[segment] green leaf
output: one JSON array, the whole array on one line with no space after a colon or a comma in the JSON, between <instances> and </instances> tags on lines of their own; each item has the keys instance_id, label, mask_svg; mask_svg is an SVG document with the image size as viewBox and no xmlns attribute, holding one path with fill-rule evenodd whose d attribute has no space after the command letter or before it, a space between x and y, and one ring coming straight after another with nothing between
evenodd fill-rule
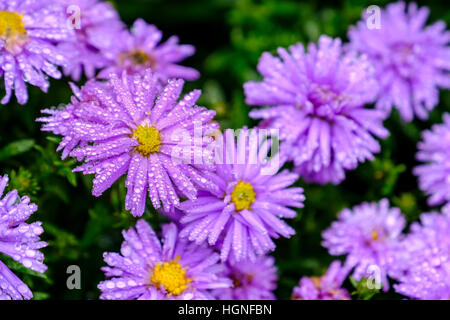
<instances>
[{"instance_id":1,"label":"green leaf","mask_svg":"<svg viewBox=\"0 0 450 320\"><path fill-rule=\"evenodd\" d=\"M35 141L32 139L24 139L22 140L18 140L11 143L6 146L0 150L0 160L6 159L14 156L19 155L28 151L35 145Z\"/></svg>"}]
</instances>

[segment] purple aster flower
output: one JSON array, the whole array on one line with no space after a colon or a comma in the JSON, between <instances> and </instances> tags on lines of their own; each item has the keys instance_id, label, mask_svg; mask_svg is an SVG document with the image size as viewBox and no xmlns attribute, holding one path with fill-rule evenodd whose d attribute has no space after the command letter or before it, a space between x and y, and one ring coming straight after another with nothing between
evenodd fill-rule
<instances>
[{"instance_id":1,"label":"purple aster flower","mask_svg":"<svg viewBox=\"0 0 450 320\"><path fill-rule=\"evenodd\" d=\"M411 121L415 115L421 119L427 119L429 111L437 105L439 100L439 87L450 89L450 49L448 45L450 41L450 36L443 21L439 21L429 26L425 26L429 11L426 7L418 8L415 3L410 3L406 11L406 5L402 1L388 5L381 13L379 29L370 25L369 17L364 17L355 27L351 27L348 34L351 48L367 55L375 66L377 79L380 85L380 89L376 107L390 111L393 106L397 108L404 121Z\"/></svg>"},{"instance_id":2,"label":"purple aster flower","mask_svg":"<svg viewBox=\"0 0 450 320\"><path fill-rule=\"evenodd\" d=\"M403 274L396 279L401 283L393 285L397 292L414 299L436 300L437 299L450 300L450 209L448 206L443 209L443 213L430 213L422 214L420 221L411 225L410 232L404 241L404 250L400 256L398 264L403 267Z\"/></svg>"},{"instance_id":3,"label":"purple aster flower","mask_svg":"<svg viewBox=\"0 0 450 320\"><path fill-rule=\"evenodd\" d=\"M255 130L250 131L244 128L239 133L236 146L234 132L226 129L225 139L216 140L218 147L223 142L225 154L222 159L229 159L225 163L216 161L216 174L210 177L211 181L218 187L219 191L205 191L199 192L198 199L185 201L178 207L187 214L181 218L180 222L185 225L179 235L199 244L207 241L211 245L216 245L221 251L221 259L234 261L255 260L257 255L262 255L276 248L271 238L289 237L296 232L280 218L292 218L296 217L296 211L287 207L302 208L304 197L302 188L286 188L299 179L297 175L286 170L274 175L284 163L276 157L264 164L263 161L253 161L253 159L262 159L266 156L270 141L266 140L258 151L257 134Z\"/></svg>"},{"instance_id":4,"label":"purple aster flower","mask_svg":"<svg viewBox=\"0 0 450 320\"><path fill-rule=\"evenodd\" d=\"M180 195L189 199L196 199L197 187L217 189L210 180L206 178L207 171L215 169L211 162L212 156L207 147L215 140L207 134L217 129L217 123L210 121L216 112L194 105L202 92L196 89L177 102L183 86L183 80L172 80L159 95L157 79L149 70L145 74L125 75L120 78L114 74L107 83L91 81L81 90L66 109L43 111L51 114L44 129L65 136L59 148L64 148L64 153L86 162L74 170L96 175L93 181L93 195L99 196L113 184L118 178L127 173L126 188L127 186L126 207L135 216L141 216L145 209L147 191L155 209L162 205L166 211L178 204ZM199 155L201 159L197 162Z\"/></svg>"},{"instance_id":5,"label":"purple aster flower","mask_svg":"<svg viewBox=\"0 0 450 320\"><path fill-rule=\"evenodd\" d=\"M44 242L40 241L39 237L42 233L43 229L40 222L26 223L25 221L37 210L37 206L33 204L27 196L19 197L17 190L10 191L4 196L2 196L9 180L7 176L0 177L0 253L7 255L27 268L42 273L48 268L43 263L44 255L38 250L48 245ZM0 300L9 299L31 299L33 295L27 286L9 270L7 266L0 261Z\"/></svg>"},{"instance_id":6,"label":"purple aster flower","mask_svg":"<svg viewBox=\"0 0 450 320\"><path fill-rule=\"evenodd\" d=\"M178 44L178 37L172 35L165 43L159 44L162 38L162 32L156 28L156 26L147 24L144 20L138 18L133 25L131 32L125 30L118 34L113 35L115 45L111 47L104 53L106 57L116 62L113 66L106 69L100 73L101 77L113 72L120 74L125 70L129 73L133 74L142 72L149 68L158 76L161 84L165 84L169 78L178 78L188 80L194 80L199 77L199 73L194 69L177 64L189 56L194 55L195 49L193 45L182 45Z\"/></svg>"},{"instance_id":7,"label":"purple aster flower","mask_svg":"<svg viewBox=\"0 0 450 320\"><path fill-rule=\"evenodd\" d=\"M440 205L450 200L450 114L443 114L443 124L434 125L431 130L424 131L422 135L424 141L418 142L418 151L416 159L425 163L414 168L414 174L418 176L419 184L420 189L424 191L429 197L428 202L431 205Z\"/></svg>"},{"instance_id":8,"label":"purple aster flower","mask_svg":"<svg viewBox=\"0 0 450 320\"><path fill-rule=\"evenodd\" d=\"M117 300L161 300L165 299L190 300L196 300L213 299L210 290L231 287L231 280L220 275L224 272L222 264L218 264L219 256L210 248L196 245L179 239L177 227L173 223L162 226L162 238L161 242L150 226L143 220L139 220L136 225L136 230L132 229L123 232L124 240L120 253L105 253L104 260L109 266L102 268L106 276L112 278L101 282L98 287L102 292L100 299Z\"/></svg>"},{"instance_id":9,"label":"purple aster flower","mask_svg":"<svg viewBox=\"0 0 450 320\"><path fill-rule=\"evenodd\" d=\"M340 261L334 261L330 266L325 275L318 277L303 277L301 278L298 286L293 289L292 298L294 300L350 300L350 295L347 290L341 288L342 284L348 275L349 270L342 267Z\"/></svg>"},{"instance_id":10,"label":"purple aster flower","mask_svg":"<svg viewBox=\"0 0 450 320\"><path fill-rule=\"evenodd\" d=\"M0 76L4 77L4 82L6 93L5 97L1 100L1 104L7 104L14 89L17 100L20 104L26 104L28 97L26 83L39 87L42 91L46 92L49 86L47 76L59 79L61 74L57 67L66 65L68 61L67 53L59 49L56 44L62 41L73 41L73 30L69 30L66 26L66 18L62 7L50 0L38 0L20 1L0 0Z\"/></svg>"},{"instance_id":11,"label":"purple aster flower","mask_svg":"<svg viewBox=\"0 0 450 320\"><path fill-rule=\"evenodd\" d=\"M254 110L249 113L252 118L263 118L262 127L280 129L281 149L294 163L296 172L307 181L322 183L331 182L337 184L345 178L345 170L355 169L360 161L373 160L373 153L379 152L380 147L373 135L384 139L389 133L381 124L386 114L379 110L365 108L364 105L374 101L377 85L371 65L364 57L358 57L352 52L343 52L340 40L321 36L317 45L311 43L306 54L302 44L293 45L287 50L283 48L278 49L279 58L265 52L259 61L258 70L264 78L262 82L249 81L244 86L247 104L271 107L260 110Z\"/></svg>"},{"instance_id":12,"label":"purple aster flower","mask_svg":"<svg viewBox=\"0 0 450 320\"><path fill-rule=\"evenodd\" d=\"M331 227L323 232L323 246L326 247L331 255L347 255L345 265L346 268L354 268L353 277L358 281L365 277L373 276L376 280L380 280L384 290L389 288L387 277L390 272L394 259L396 253L399 249L403 230L406 222L404 217L398 208L390 208L389 203L387 199L383 199L378 203L363 203L351 209L345 209L338 214L338 221L332 223Z\"/></svg>"},{"instance_id":13,"label":"purple aster flower","mask_svg":"<svg viewBox=\"0 0 450 320\"><path fill-rule=\"evenodd\" d=\"M257 258L255 262L245 261L233 264L227 262L225 275L233 281L233 286L230 288L215 290L214 295L220 300L274 300L276 299L272 291L276 289L276 283L278 279L277 274L277 269L274 263L275 261L273 257L269 256L263 256Z\"/></svg>"},{"instance_id":14,"label":"purple aster flower","mask_svg":"<svg viewBox=\"0 0 450 320\"><path fill-rule=\"evenodd\" d=\"M126 26L120 20L119 15L110 3L97 0L55 0L65 6L65 11L71 27L75 30L76 37L76 41L62 43L58 46L66 52L70 52L70 59L71 63L64 68L64 73L71 76L74 81L80 80L83 71L88 79L93 78L97 69L102 69L113 64L114 61L107 59L103 53L113 46L117 45L116 39Z\"/></svg>"}]
</instances>

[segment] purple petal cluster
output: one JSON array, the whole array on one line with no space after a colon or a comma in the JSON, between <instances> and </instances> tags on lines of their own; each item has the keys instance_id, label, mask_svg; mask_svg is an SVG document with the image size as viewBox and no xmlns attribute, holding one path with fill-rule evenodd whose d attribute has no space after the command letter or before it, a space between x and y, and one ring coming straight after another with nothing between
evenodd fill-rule
<instances>
[{"instance_id":1,"label":"purple petal cluster","mask_svg":"<svg viewBox=\"0 0 450 320\"><path fill-rule=\"evenodd\" d=\"M149 225L143 220L139 220L135 228L123 232L124 241L121 248L120 253L105 253L104 260L109 266L102 268L106 276L112 278L101 282L98 287L102 292L100 299L117 300L131 300L135 299L144 300L194 300L212 299L211 290L231 287L231 280L220 275L224 272L222 265L218 264L219 256L212 249L179 239L176 225L172 223L162 226L161 242Z\"/></svg>"},{"instance_id":2,"label":"purple petal cluster","mask_svg":"<svg viewBox=\"0 0 450 320\"><path fill-rule=\"evenodd\" d=\"M351 209L344 209L338 215L338 221L333 222L330 228L323 232L323 246L326 247L331 255L347 255L345 263L345 267L354 268L353 277L358 281L365 277L373 276L381 281L384 290L388 290L389 285L387 277L390 273L395 260L396 255L400 249L400 241L403 237L402 233L406 222L405 218L398 208L390 208L388 199L384 199L377 203L363 203Z\"/></svg>"},{"instance_id":3,"label":"purple petal cluster","mask_svg":"<svg viewBox=\"0 0 450 320\"><path fill-rule=\"evenodd\" d=\"M50 0L36 0L20 1L0 0L0 77L3 77L6 94L0 103L7 104L10 100L13 89L19 104L25 104L28 99L26 83L39 87L42 91L46 92L49 86L48 77L59 79L62 75L57 66L66 66L69 62L67 52L58 47L57 44L66 41L73 41L73 30L69 30L66 25L66 17L62 6Z\"/></svg>"},{"instance_id":4,"label":"purple petal cluster","mask_svg":"<svg viewBox=\"0 0 450 320\"><path fill-rule=\"evenodd\" d=\"M425 26L430 10L426 7L418 8L415 3L410 3L407 7L402 1L388 5L381 13L378 28L370 21L371 17L365 15L356 27L350 28L348 35L351 48L366 55L375 66L377 80L380 86L376 107L381 109L390 111L392 107L396 107L404 121L410 121L416 116L421 119L426 119L429 113L439 102L439 88L450 88L450 36L443 21L438 21L431 25Z\"/></svg>"},{"instance_id":5,"label":"purple petal cluster","mask_svg":"<svg viewBox=\"0 0 450 320\"><path fill-rule=\"evenodd\" d=\"M63 4L68 21L68 26L75 30L76 40L72 42L66 42L59 44L59 48L70 54L70 63L64 67L64 71L65 75L70 75L74 81L79 81L83 73L83 70L88 79L94 78L96 70L101 69L114 64L114 61L106 58L104 52L116 45L115 38L124 30L125 26L121 21L117 12L110 3L97 0L55 0L59 3Z\"/></svg>"},{"instance_id":6,"label":"purple petal cluster","mask_svg":"<svg viewBox=\"0 0 450 320\"><path fill-rule=\"evenodd\" d=\"M255 262L249 261L245 261L233 264L229 263L226 263L226 268L225 275L232 280L233 286L230 288L215 290L213 294L220 300L274 300L276 299L273 292L276 288L276 283L278 279L277 274L277 270L274 258L270 256L263 256L257 258Z\"/></svg>"},{"instance_id":7,"label":"purple petal cluster","mask_svg":"<svg viewBox=\"0 0 450 320\"><path fill-rule=\"evenodd\" d=\"M250 117L264 119L260 126L280 130L281 150L294 162L295 170L304 179L311 182L326 183L331 182L337 184L345 178L345 170L355 169L360 161L373 160L373 154L380 151L380 147L374 136L385 138L389 132L381 125L386 113L364 107L374 101L378 87L371 64L363 57L359 57L353 52L343 52L340 40L321 35L318 45L311 43L306 53L302 44L293 45L287 50L283 48L278 49L279 58L264 52L258 64L258 71L264 77L261 82L250 81L244 85L246 101L249 105L268 106L269 108L250 111Z\"/></svg>"},{"instance_id":8,"label":"purple petal cluster","mask_svg":"<svg viewBox=\"0 0 450 320\"><path fill-rule=\"evenodd\" d=\"M421 215L420 222L416 222L412 224L410 231L403 243L403 253L397 261L398 266L403 268L403 274L397 277L399 284L393 285L396 291L410 298L430 300L443 299L448 300L450 298L450 208L448 206L444 208L442 213L426 213Z\"/></svg>"},{"instance_id":9,"label":"purple petal cluster","mask_svg":"<svg viewBox=\"0 0 450 320\"><path fill-rule=\"evenodd\" d=\"M40 235L44 232L40 222L26 223L26 220L37 210L37 206L33 204L27 196L19 197L17 190L13 190L3 195L8 182L8 177L4 176L0 178L0 253L5 254L21 264L25 267L38 272L42 273L48 268L43 264L44 256L39 250L48 244L40 240ZM31 299L33 295L27 286L9 270L7 266L0 261L0 300L9 299Z\"/></svg>"},{"instance_id":10,"label":"purple petal cluster","mask_svg":"<svg viewBox=\"0 0 450 320\"><path fill-rule=\"evenodd\" d=\"M178 102L183 85L183 80L171 80L161 93L158 88L158 78L148 70L145 74L128 75L124 72L121 78L113 73L108 82L91 81L75 95L79 97L72 99L72 104L65 109L43 110L51 115L46 119L38 119L46 122L43 129L61 134L65 137L58 148L85 163L74 170L96 175L93 181L93 195L99 196L123 175L127 173L126 185L127 189L125 204L134 216L141 216L145 209L147 192L155 208L163 206L166 211L179 203L179 196L195 200L198 187L216 189L212 182L204 177L204 172L215 169L211 164L212 157L207 148L214 140L209 134L217 129L217 123L210 122L216 112L194 105L202 92L194 90ZM194 128L199 128L202 134L194 139ZM199 164L195 163L200 158Z\"/></svg>"},{"instance_id":11,"label":"purple petal cluster","mask_svg":"<svg viewBox=\"0 0 450 320\"><path fill-rule=\"evenodd\" d=\"M342 267L340 261L333 261L324 276L318 277L303 277L301 278L298 286L293 289L292 298L294 300L350 300L350 295L347 290L341 288L342 284L346 278L349 270Z\"/></svg>"},{"instance_id":12,"label":"purple petal cluster","mask_svg":"<svg viewBox=\"0 0 450 320\"><path fill-rule=\"evenodd\" d=\"M156 26L147 24L144 20L139 19L134 22L131 31L125 30L118 34L112 34L114 45L106 51L104 53L107 58L115 62L114 65L101 72L100 76L107 76L112 72L120 74L124 71L132 74L137 73L141 73L150 68L154 74L158 77L160 84L165 85L170 78L178 78L188 80L194 80L199 77L199 73L194 69L177 64L195 53L195 47L191 45L179 45L177 36L171 36L167 41L160 43L162 37L162 33Z\"/></svg>"},{"instance_id":13,"label":"purple petal cluster","mask_svg":"<svg viewBox=\"0 0 450 320\"><path fill-rule=\"evenodd\" d=\"M428 202L431 205L439 205L450 201L450 114L443 114L443 123L434 125L431 130L427 130L422 133L423 141L418 143L418 152L416 156L417 160L424 163L414 168L414 174L418 176L419 184L420 189L424 191L429 197Z\"/></svg>"},{"instance_id":14,"label":"purple petal cluster","mask_svg":"<svg viewBox=\"0 0 450 320\"><path fill-rule=\"evenodd\" d=\"M283 164L282 158L278 163L274 162L277 157L265 163L251 160L265 158L271 140L266 140L258 150L258 139L256 131L244 128L239 133L236 141L233 130L226 130L224 139L216 140L219 151L216 155L222 152L224 161L216 161L216 172L208 178L219 190L211 190L205 189L198 195L198 199L185 201L179 207L186 214L179 220L184 226L180 236L200 244L205 242L217 246L221 253L221 261L242 261L249 260L254 261L257 257L275 249L275 245L271 238L290 237L295 233L294 229L284 222L281 218L293 218L297 215L296 211L290 208L302 208L304 198L303 189L298 187L288 188L298 179L297 175L286 170L276 173Z\"/></svg>"}]
</instances>

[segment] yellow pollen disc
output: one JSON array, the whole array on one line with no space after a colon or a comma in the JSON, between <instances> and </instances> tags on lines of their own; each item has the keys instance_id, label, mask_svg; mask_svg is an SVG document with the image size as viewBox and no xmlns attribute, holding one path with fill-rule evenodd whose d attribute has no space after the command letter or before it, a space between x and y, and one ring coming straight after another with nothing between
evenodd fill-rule
<instances>
[{"instance_id":1,"label":"yellow pollen disc","mask_svg":"<svg viewBox=\"0 0 450 320\"><path fill-rule=\"evenodd\" d=\"M374 230L371 234L371 236L373 240L377 240L378 238L378 233L375 231Z\"/></svg>"},{"instance_id":2,"label":"yellow pollen disc","mask_svg":"<svg viewBox=\"0 0 450 320\"><path fill-rule=\"evenodd\" d=\"M186 270L180 265L179 261L180 257L178 255L176 259L166 262L157 264L154 269L151 278L151 282L160 290L162 286L169 293L173 295L178 295L184 292L188 288L188 284L193 280L186 276Z\"/></svg>"},{"instance_id":3,"label":"yellow pollen disc","mask_svg":"<svg viewBox=\"0 0 450 320\"><path fill-rule=\"evenodd\" d=\"M9 38L7 37L18 35L25 35L26 31L25 26L22 20L23 15L21 15L15 12L4 11L0 11L0 36Z\"/></svg>"},{"instance_id":4,"label":"yellow pollen disc","mask_svg":"<svg viewBox=\"0 0 450 320\"><path fill-rule=\"evenodd\" d=\"M233 190L231 194L231 202L233 202L237 211L240 211L244 209L250 210L251 205L255 200L256 195L254 191L253 187L250 183L246 183L240 180L236 185Z\"/></svg>"},{"instance_id":5,"label":"yellow pollen disc","mask_svg":"<svg viewBox=\"0 0 450 320\"><path fill-rule=\"evenodd\" d=\"M154 68L156 62L153 57L146 53L145 51L141 50L135 50L130 52L122 54L119 59L122 63L125 61L131 61L134 66L147 66L151 68Z\"/></svg>"},{"instance_id":6,"label":"yellow pollen disc","mask_svg":"<svg viewBox=\"0 0 450 320\"><path fill-rule=\"evenodd\" d=\"M137 151L146 157L152 153L159 152L161 147L161 136L158 130L152 126L149 127L144 125L140 125L134 132L132 136L135 139L140 143L136 148Z\"/></svg>"}]
</instances>

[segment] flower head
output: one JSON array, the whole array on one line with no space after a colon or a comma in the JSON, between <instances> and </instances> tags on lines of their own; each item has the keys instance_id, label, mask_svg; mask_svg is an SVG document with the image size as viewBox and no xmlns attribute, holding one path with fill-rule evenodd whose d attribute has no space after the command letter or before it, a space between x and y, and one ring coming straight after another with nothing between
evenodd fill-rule
<instances>
[{"instance_id":1,"label":"flower head","mask_svg":"<svg viewBox=\"0 0 450 320\"><path fill-rule=\"evenodd\" d=\"M322 183L340 183L345 177L345 170L355 169L360 162L373 159L373 154L379 151L380 147L373 135L384 139L389 133L382 125L385 114L378 110L365 108L364 105L374 101L377 85L371 65L367 60L350 52L346 53L342 51L340 40L321 35L317 46L311 43L306 54L302 44L297 44L290 47L288 51L283 48L278 48L279 59L268 53L263 53L257 68L264 78L262 82L247 82L244 86L247 104L268 107L270 108L251 111L250 117L264 119L261 126L280 129L281 149L294 163L296 172L307 181Z\"/></svg>"},{"instance_id":2,"label":"flower head","mask_svg":"<svg viewBox=\"0 0 450 320\"><path fill-rule=\"evenodd\" d=\"M220 289L214 291L214 295L221 300L274 300L275 298L273 291L276 287L277 275L277 269L274 263L275 261L273 257L269 256L264 256L257 258L255 262L249 261L245 261L233 264L229 263L226 264L226 268L225 275L232 280L233 284L231 288Z\"/></svg>"},{"instance_id":3,"label":"flower head","mask_svg":"<svg viewBox=\"0 0 450 320\"><path fill-rule=\"evenodd\" d=\"M126 26L121 22L117 12L110 3L97 0L55 0L59 3L63 4L71 27L75 31L76 41L60 43L59 48L70 54L70 61L72 62L64 67L64 73L71 76L74 81L79 81L83 72L89 80L93 78L97 69L101 69L113 65L115 61L106 58L104 53L117 44L115 37L119 36Z\"/></svg>"},{"instance_id":4,"label":"flower head","mask_svg":"<svg viewBox=\"0 0 450 320\"><path fill-rule=\"evenodd\" d=\"M293 289L292 298L294 300L350 300L350 295L347 290L341 288L341 286L348 274L348 269L342 267L340 261L334 261L330 266L325 275L318 277L303 277L301 278L298 286Z\"/></svg>"},{"instance_id":5,"label":"flower head","mask_svg":"<svg viewBox=\"0 0 450 320\"><path fill-rule=\"evenodd\" d=\"M154 74L158 77L160 84L165 84L169 78L178 78L188 80L194 80L199 77L199 73L194 69L178 65L179 62L190 56L195 52L195 48L191 45L182 45L178 44L178 37L174 36L170 37L166 42L159 44L162 38L162 32L153 25L149 25L143 19L137 19L133 25L131 32L124 30L120 34L114 35L114 45L104 52L106 57L115 62L114 65L101 72L100 76L108 76L112 71L121 74L124 70L132 74L137 73L141 73L150 68Z\"/></svg>"},{"instance_id":6,"label":"flower head","mask_svg":"<svg viewBox=\"0 0 450 320\"><path fill-rule=\"evenodd\" d=\"M105 261L109 266L102 268L106 276L112 278L101 282L98 287L102 292L100 299L117 300L151 300L174 299L180 300L203 299L213 299L209 290L230 287L232 281L219 275L223 272L223 268L218 264L219 256L212 249L196 245L179 239L176 224L162 225L162 236L161 242L150 226L143 220L139 220L136 225L136 230L132 229L123 232L124 240L120 253L105 253L104 257Z\"/></svg>"},{"instance_id":7,"label":"flower head","mask_svg":"<svg viewBox=\"0 0 450 320\"><path fill-rule=\"evenodd\" d=\"M346 268L354 268L353 277L358 281L365 277L374 276L380 279L384 289L387 290L389 286L387 278L394 260L395 255L399 249L403 230L406 222L404 217L398 208L389 208L389 203L387 199L383 199L378 203L363 203L351 209L345 209L338 214L338 221L332 223L330 228L323 232L323 246L327 248L332 255L347 255L345 265ZM377 276L372 273L378 272Z\"/></svg>"},{"instance_id":8,"label":"flower head","mask_svg":"<svg viewBox=\"0 0 450 320\"><path fill-rule=\"evenodd\" d=\"M450 114L443 114L443 124L434 125L431 130L424 131L422 135L424 140L418 143L418 151L416 159L425 163L414 168L414 174L418 176L419 186L429 197L428 202L431 205L440 205L450 200L450 149Z\"/></svg>"},{"instance_id":9,"label":"flower head","mask_svg":"<svg viewBox=\"0 0 450 320\"><path fill-rule=\"evenodd\" d=\"M266 156L270 141L266 140L258 150L258 138L255 130L250 131L244 128L239 133L236 144L233 130L226 130L224 140L220 139L216 141L219 152L224 152L222 159L226 161L216 161L216 174L210 176L211 181L218 187L219 191L205 189L200 193L197 200L189 200L182 203L179 208L186 213L179 221L185 226L179 235L199 244L207 241L211 245L217 245L221 252L221 259L234 261L255 260L257 255L262 255L274 249L275 245L270 238L289 237L294 234L294 230L280 218L292 218L296 217L296 211L288 207L299 208L303 207L304 194L302 188L287 188L298 179L297 175L285 170L277 174L278 169L283 165L283 161L275 157L266 163L252 160L262 159Z\"/></svg>"},{"instance_id":10,"label":"flower head","mask_svg":"<svg viewBox=\"0 0 450 320\"><path fill-rule=\"evenodd\" d=\"M43 129L65 136L59 148L63 148L65 153L85 163L74 170L96 175L93 181L93 195L99 196L113 184L118 178L127 173L126 188L127 186L126 207L135 216L141 216L145 209L147 191L155 209L162 205L166 211L179 203L179 195L195 200L198 187L217 189L204 175L209 170L213 170L207 148L214 140L207 134L217 129L217 124L210 121L216 112L194 105L200 94L200 90L194 90L177 102L183 86L183 80L172 80L161 93L157 87L157 78L148 70L144 75L138 74L132 76L124 73L121 79L114 73L107 83L91 81L80 91L75 90L77 96L67 108L56 110L44 110L51 117L37 120L47 122Z\"/></svg>"},{"instance_id":11,"label":"flower head","mask_svg":"<svg viewBox=\"0 0 450 320\"><path fill-rule=\"evenodd\" d=\"M38 250L48 245L44 242L40 241L39 237L42 233L43 229L40 222L26 223L26 220L37 210L37 206L30 202L29 197L25 196L19 198L17 190L10 191L6 195L2 197L8 182L8 177L4 176L0 178L0 253L7 255L27 268L42 273L48 268L43 263L44 255ZM33 296L28 287L19 279L0 261L0 299L31 299Z\"/></svg>"},{"instance_id":12,"label":"flower head","mask_svg":"<svg viewBox=\"0 0 450 320\"><path fill-rule=\"evenodd\" d=\"M429 111L437 105L439 100L439 94L438 87L450 89L450 77L448 73L450 69L450 38L443 21L439 21L429 26L425 26L429 11L426 7L418 8L415 3L410 3L406 11L406 5L402 1L388 5L381 13L379 29L369 26L368 17L364 17L356 26L350 29L348 34L351 48L366 55L375 66L377 79L380 89L376 107L382 109L390 111L393 106L397 108L404 121L411 121L415 115L421 119L427 119Z\"/></svg>"},{"instance_id":13,"label":"flower head","mask_svg":"<svg viewBox=\"0 0 450 320\"><path fill-rule=\"evenodd\" d=\"M445 207L442 213L428 213L422 214L420 221L415 223L411 226L410 231L403 243L403 250L397 262L398 266L403 268L403 273L395 278L400 282L393 286L397 292L414 299L436 300L437 299L450 300L450 207Z\"/></svg>"},{"instance_id":14,"label":"flower head","mask_svg":"<svg viewBox=\"0 0 450 320\"><path fill-rule=\"evenodd\" d=\"M6 94L0 103L5 104L9 103L14 88L17 101L21 104L26 104L28 97L26 83L37 86L46 93L49 86L47 76L59 79L61 74L57 67L69 64L67 52L58 48L57 44L63 41L73 41L73 30L69 30L66 26L66 18L62 7L50 0L40 0L20 1L0 0L0 74L4 79Z\"/></svg>"}]
</instances>

